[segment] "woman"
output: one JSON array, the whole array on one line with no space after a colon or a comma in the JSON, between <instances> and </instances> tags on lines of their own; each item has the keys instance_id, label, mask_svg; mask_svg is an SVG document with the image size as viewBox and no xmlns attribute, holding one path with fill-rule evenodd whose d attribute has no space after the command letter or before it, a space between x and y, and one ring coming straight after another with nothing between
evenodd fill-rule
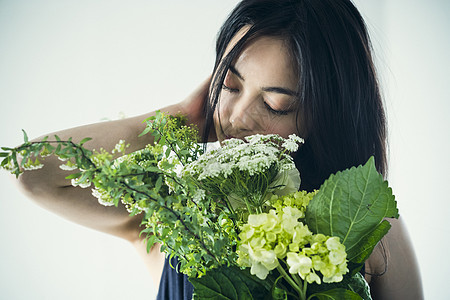
<instances>
[{"instance_id":1,"label":"woman","mask_svg":"<svg viewBox=\"0 0 450 300\"><path fill-rule=\"evenodd\" d=\"M230 15L218 36L216 62L211 79L207 79L196 91L183 102L160 110L173 114L181 113L187 116L190 123L196 124L202 131L204 141L222 140L232 137L242 138L255 133L277 133L284 136L295 133L307 140L295 157L302 179L302 189L311 190L318 187L332 173L365 162L370 156L374 156L378 170L385 175L386 169L386 138L385 117L370 50L370 42L361 16L349 0L248 0L240 3ZM129 218L125 208L107 208L99 205L88 190L72 187L59 167L60 161L46 158L46 168L32 172L26 172L20 176L20 182L26 191L48 209L76 222L123 238L131 242L141 253L158 283L164 258L155 246L147 256L144 244L139 236L140 217ZM365 266L366 279L371 284L373 299L420 299L422 295L419 277L412 249L401 222L392 220L393 227L381 246L375 250ZM131 144L130 151L136 150L153 141L147 136L137 138L143 129L141 121L153 113L128 119L79 127L57 133L62 139L72 137L76 141L88 136L94 138L85 147L112 149L121 138ZM172 270L166 260L160 287L159 299L191 299L192 288L185 278Z\"/></svg>"}]
</instances>

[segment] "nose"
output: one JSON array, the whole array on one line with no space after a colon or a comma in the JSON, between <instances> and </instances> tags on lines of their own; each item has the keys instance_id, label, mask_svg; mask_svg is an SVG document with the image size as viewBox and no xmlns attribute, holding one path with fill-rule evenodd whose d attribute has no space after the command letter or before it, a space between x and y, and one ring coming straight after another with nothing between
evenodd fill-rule
<instances>
[{"instance_id":1,"label":"nose","mask_svg":"<svg viewBox=\"0 0 450 300\"><path fill-rule=\"evenodd\" d=\"M229 122L233 128L236 132L250 134L260 132L264 127L264 116L265 112L261 108L262 99L257 96L247 95L242 95L235 100L231 108L230 107L231 112L229 115Z\"/></svg>"}]
</instances>

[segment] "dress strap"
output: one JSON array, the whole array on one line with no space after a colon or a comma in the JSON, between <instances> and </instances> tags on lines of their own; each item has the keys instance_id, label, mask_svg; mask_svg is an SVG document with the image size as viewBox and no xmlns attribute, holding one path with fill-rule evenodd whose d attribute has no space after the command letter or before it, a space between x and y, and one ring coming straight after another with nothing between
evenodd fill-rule
<instances>
[{"instance_id":1,"label":"dress strap","mask_svg":"<svg viewBox=\"0 0 450 300\"><path fill-rule=\"evenodd\" d=\"M192 284L188 281L188 277L177 270L178 262L177 258L173 257L170 261L166 256L163 270L159 288L156 300L191 300L193 295L193 288Z\"/></svg>"}]
</instances>

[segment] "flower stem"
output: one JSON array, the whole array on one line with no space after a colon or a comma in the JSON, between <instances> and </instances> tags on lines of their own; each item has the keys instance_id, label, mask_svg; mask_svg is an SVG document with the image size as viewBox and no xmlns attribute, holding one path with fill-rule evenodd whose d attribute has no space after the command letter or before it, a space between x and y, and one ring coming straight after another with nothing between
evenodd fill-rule
<instances>
[{"instance_id":1,"label":"flower stem","mask_svg":"<svg viewBox=\"0 0 450 300\"><path fill-rule=\"evenodd\" d=\"M253 212L252 207L251 207L249 202L246 196L244 199L244 200L248 210L249 214L253 214Z\"/></svg>"},{"instance_id":2,"label":"flower stem","mask_svg":"<svg viewBox=\"0 0 450 300\"><path fill-rule=\"evenodd\" d=\"M300 296L300 300L306 300L305 295L306 297L306 293L303 293L303 291L300 287L291 277L284 269L280 264L279 266L278 264L277 269L283 277L294 289L299 295ZM306 281L305 284L306 286Z\"/></svg>"},{"instance_id":3,"label":"flower stem","mask_svg":"<svg viewBox=\"0 0 450 300\"><path fill-rule=\"evenodd\" d=\"M307 283L308 284L306 280L304 281L303 282L303 290L302 288L303 299L306 299Z\"/></svg>"},{"instance_id":4,"label":"flower stem","mask_svg":"<svg viewBox=\"0 0 450 300\"><path fill-rule=\"evenodd\" d=\"M304 286L302 284L302 280L298 274L293 274L292 278L293 278L296 283L300 286Z\"/></svg>"}]
</instances>

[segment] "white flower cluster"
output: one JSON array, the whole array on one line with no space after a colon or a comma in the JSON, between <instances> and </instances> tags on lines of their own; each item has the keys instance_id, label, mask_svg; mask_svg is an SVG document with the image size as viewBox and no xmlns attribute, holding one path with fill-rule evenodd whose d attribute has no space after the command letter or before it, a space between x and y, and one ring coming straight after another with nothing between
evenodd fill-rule
<instances>
[{"instance_id":1,"label":"white flower cluster","mask_svg":"<svg viewBox=\"0 0 450 300\"><path fill-rule=\"evenodd\" d=\"M95 189L92 189L92 195L98 199L99 204L103 205L104 206L113 206L114 204L114 203L111 198L108 194L104 189L97 188L93 188Z\"/></svg>"},{"instance_id":2,"label":"white flower cluster","mask_svg":"<svg viewBox=\"0 0 450 300\"><path fill-rule=\"evenodd\" d=\"M198 203L202 201L204 198L205 200L206 194L205 190L201 189L197 189L194 195L193 196L193 202Z\"/></svg>"},{"instance_id":3,"label":"white flower cluster","mask_svg":"<svg viewBox=\"0 0 450 300\"><path fill-rule=\"evenodd\" d=\"M119 143L116 144L114 149L113 149L111 153L113 154L116 153L124 153L127 147L128 149L129 145L130 144L125 144L125 142L124 140L120 140Z\"/></svg>"},{"instance_id":4,"label":"white flower cluster","mask_svg":"<svg viewBox=\"0 0 450 300\"><path fill-rule=\"evenodd\" d=\"M299 137L294 134L290 135L289 134L289 139L284 140L286 141L281 145L289 151L291 152L295 152L298 150L299 144L303 144L305 140Z\"/></svg>"},{"instance_id":5,"label":"white flower cluster","mask_svg":"<svg viewBox=\"0 0 450 300\"><path fill-rule=\"evenodd\" d=\"M253 135L245 138L245 141L238 139L230 139L223 141L223 147L212 150L199 157L198 159L184 168L184 174L188 173L192 176L200 181L209 178L220 177L226 178L234 171L245 171L251 176L255 174L260 174L265 172L274 165L278 166L279 170L283 169L288 170L295 168L292 158L284 151L291 152L298 149L298 143L304 141L293 134L289 138L285 139L277 135ZM293 147L294 143L297 147Z\"/></svg>"},{"instance_id":6,"label":"white flower cluster","mask_svg":"<svg viewBox=\"0 0 450 300\"><path fill-rule=\"evenodd\" d=\"M4 169L8 171L13 172L17 169L14 163L13 159L10 159L4 166L0 166L0 168Z\"/></svg>"},{"instance_id":7,"label":"white flower cluster","mask_svg":"<svg viewBox=\"0 0 450 300\"><path fill-rule=\"evenodd\" d=\"M59 166L61 170L71 171L77 169L77 165L72 163L69 159L66 164L63 164Z\"/></svg>"},{"instance_id":8,"label":"white flower cluster","mask_svg":"<svg viewBox=\"0 0 450 300\"><path fill-rule=\"evenodd\" d=\"M76 187L78 186L82 188L87 188L91 186L91 182L88 180L87 179L82 182L81 182L77 179L72 179L71 182L72 186Z\"/></svg>"},{"instance_id":9,"label":"white flower cluster","mask_svg":"<svg viewBox=\"0 0 450 300\"><path fill-rule=\"evenodd\" d=\"M22 166L24 170L34 170L41 169L44 165L40 163L40 162L37 157L35 161L29 158L26 163Z\"/></svg>"}]
</instances>

